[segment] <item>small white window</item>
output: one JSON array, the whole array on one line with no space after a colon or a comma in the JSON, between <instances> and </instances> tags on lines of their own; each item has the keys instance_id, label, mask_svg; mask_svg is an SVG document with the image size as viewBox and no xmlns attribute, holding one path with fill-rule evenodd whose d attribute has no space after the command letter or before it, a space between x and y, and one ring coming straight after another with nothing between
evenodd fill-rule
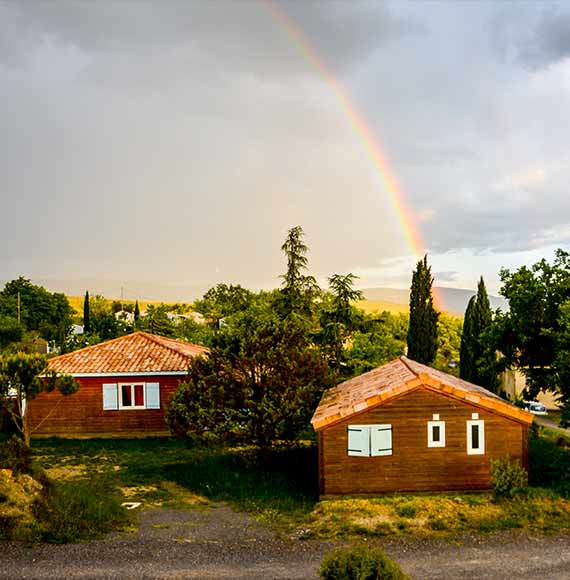
<instances>
[{"instance_id":1,"label":"small white window","mask_svg":"<svg viewBox=\"0 0 570 580\"><path fill-rule=\"evenodd\" d=\"M485 439L484 420L471 420L467 422L467 453L471 455L485 454Z\"/></svg>"},{"instance_id":2,"label":"small white window","mask_svg":"<svg viewBox=\"0 0 570 580\"><path fill-rule=\"evenodd\" d=\"M119 409L145 409L145 383L135 383L133 384L119 384Z\"/></svg>"},{"instance_id":3,"label":"small white window","mask_svg":"<svg viewBox=\"0 0 570 580\"><path fill-rule=\"evenodd\" d=\"M388 424L379 424L375 425L348 425L348 456L383 456L392 455L392 426Z\"/></svg>"},{"instance_id":4,"label":"small white window","mask_svg":"<svg viewBox=\"0 0 570 580\"><path fill-rule=\"evenodd\" d=\"M434 420L432 421L428 421L427 431L428 441L428 447L445 447L445 421Z\"/></svg>"}]
</instances>

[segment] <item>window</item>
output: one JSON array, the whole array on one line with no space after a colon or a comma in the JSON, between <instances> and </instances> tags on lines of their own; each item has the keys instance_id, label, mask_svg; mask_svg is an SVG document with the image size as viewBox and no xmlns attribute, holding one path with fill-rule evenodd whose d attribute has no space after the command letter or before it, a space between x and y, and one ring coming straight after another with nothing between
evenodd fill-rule
<instances>
[{"instance_id":1,"label":"window","mask_svg":"<svg viewBox=\"0 0 570 580\"><path fill-rule=\"evenodd\" d=\"M140 409L145 408L145 387L144 383L138 383L136 384L119 384L119 408Z\"/></svg>"},{"instance_id":2,"label":"window","mask_svg":"<svg viewBox=\"0 0 570 580\"><path fill-rule=\"evenodd\" d=\"M109 383L102 385L103 391L103 410L125 410L160 409L160 387L159 383Z\"/></svg>"},{"instance_id":3,"label":"window","mask_svg":"<svg viewBox=\"0 0 570 580\"><path fill-rule=\"evenodd\" d=\"M467 422L467 454L473 455L484 454L485 444L484 420L471 420Z\"/></svg>"},{"instance_id":4,"label":"window","mask_svg":"<svg viewBox=\"0 0 570 580\"><path fill-rule=\"evenodd\" d=\"M381 424L377 425L348 425L348 456L383 456L392 455L392 426L388 424Z\"/></svg>"},{"instance_id":5,"label":"window","mask_svg":"<svg viewBox=\"0 0 570 580\"><path fill-rule=\"evenodd\" d=\"M445 421L441 421L438 414L433 414L433 421L428 421L427 429L428 443L428 447L445 447Z\"/></svg>"}]
</instances>

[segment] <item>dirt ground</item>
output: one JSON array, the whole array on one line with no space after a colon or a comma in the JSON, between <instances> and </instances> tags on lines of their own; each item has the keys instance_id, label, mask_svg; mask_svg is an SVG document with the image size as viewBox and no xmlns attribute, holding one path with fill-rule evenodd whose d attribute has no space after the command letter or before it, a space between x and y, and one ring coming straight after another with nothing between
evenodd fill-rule
<instances>
[{"instance_id":1,"label":"dirt ground","mask_svg":"<svg viewBox=\"0 0 570 580\"><path fill-rule=\"evenodd\" d=\"M254 521L246 514L238 513L223 505L187 511L175 510L141 511L139 532L130 534L116 534L99 541L61 546L44 545L33 547L5 543L0 551L0 579L77 579L168 580L172 579L243 580L267 580L276 579L301 580L318 578L317 571L323 555L337 544L327 542L283 537L268 526ZM570 533L547 537L516 533L483 536L467 536L453 540L422 540L411 538L397 538L378 542L416 580L430 579L461 580L477 579L548 580L570 580Z\"/></svg>"}]
</instances>

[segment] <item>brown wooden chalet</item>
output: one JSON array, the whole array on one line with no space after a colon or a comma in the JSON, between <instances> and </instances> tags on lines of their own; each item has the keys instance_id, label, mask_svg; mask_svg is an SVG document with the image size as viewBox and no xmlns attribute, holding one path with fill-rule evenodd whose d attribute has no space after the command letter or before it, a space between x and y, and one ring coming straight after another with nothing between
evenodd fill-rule
<instances>
[{"instance_id":1,"label":"brown wooden chalet","mask_svg":"<svg viewBox=\"0 0 570 580\"><path fill-rule=\"evenodd\" d=\"M43 393L29 403L27 415L32 436L108 436L115 435L134 436L168 434L165 422L165 410L181 379L185 378L190 358L208 352L204 347L143 332L136 332L132 334L49 359L49 368L59 373L73 375L81 385L77 393L65 397L56 392Z\"/></svg>"},{"instance_id":2,"label":"brown wooden chalet","mask_svg":"<svg viewBox=\"0 0 570 580\"><path fill-rule=\"evenodd\" d=\"M411 491L480 490L490 488L490 461L509 455L526 467L528 459L528 429L533 420L533 415L512 405L483 388L401 356L393 361L326 391L311 421L318 434L320 495L355 494L370 494Z\"/></svg>"}]
</instances>

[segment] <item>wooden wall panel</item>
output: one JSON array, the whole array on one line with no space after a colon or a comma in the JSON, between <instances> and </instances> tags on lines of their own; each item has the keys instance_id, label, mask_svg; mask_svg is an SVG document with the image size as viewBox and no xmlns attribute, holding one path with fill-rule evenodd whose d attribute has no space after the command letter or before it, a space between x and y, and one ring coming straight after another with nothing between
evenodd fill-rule
<instances>
[{"instance_id":1,"label":"wooden wall panel","mask_svg":"<svg viewBox=\"0 0 570 580\"><path fill-rule=\"evenodd\" d=\"M367 494L407 491L478 490L490 488L490 461L508 454L520 460L523 465L527 464L527 426L421 386L410 393L340 422L319 432L321 494ZM347 455L347 429L349 425L391 424L393 428L393 455L380 457L353 457ZM467 455L467 422L475 411L485 423L485 455ZM441 420L446 421L446 448L427 448L427 424L434 414L439 414Z\"/></svg>"},{"instance_id":2,"label":"wooden wall panel","mask_svg":"<svg viewBox=\"0 0 570 580\"><path fill-rule=\"evenodd\" d=\"M28 416L28 423L32 431L32 435L68 435L127 434L141 434L145 432L156 434L167 434L168 430L165 421L165 410L182 377L178 376L111 377L102 378L80 378L81 387L77 393L67 396L62 396L56 391L52 393L43 393L29 403ZM160 409L155 410L141 409L103 410L102 384L107 383L128 383L144 382L158 382L160 386Z\"/></svg>"}]
</instances>

